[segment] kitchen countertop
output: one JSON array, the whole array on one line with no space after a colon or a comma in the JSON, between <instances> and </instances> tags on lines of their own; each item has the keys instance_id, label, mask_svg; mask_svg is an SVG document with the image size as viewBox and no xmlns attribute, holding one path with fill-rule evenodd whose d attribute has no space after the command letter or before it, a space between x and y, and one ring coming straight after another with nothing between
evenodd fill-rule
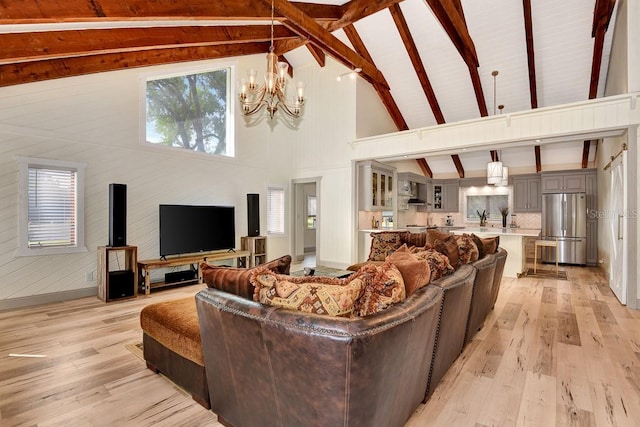
<instances>
[{"instance_id":1,"label":"kitchen countertop","mask_svg":"<svg viewBox=\"0 0 640 427\"><path fill-rule=\"evenodd\" d=\"M457 233L471 233L479 235L483 234L488 235L508 235L530 237L536 237L540 236L541 230L537 229L508 228L496 227L467 227L462 229L456 230L452 230L452 232Z\"/></svg>"}]
</instances>

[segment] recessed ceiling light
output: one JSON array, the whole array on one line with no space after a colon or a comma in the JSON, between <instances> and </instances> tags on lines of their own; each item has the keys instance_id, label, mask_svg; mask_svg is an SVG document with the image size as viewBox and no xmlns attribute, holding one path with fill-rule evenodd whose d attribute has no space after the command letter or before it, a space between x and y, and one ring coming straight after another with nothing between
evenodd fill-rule
<instances>
[{"instance_id":1,"label":"recessed ceiling light","mask_svg":"<svg viewBox=\"0 0 640 427\"><path fill-rule=\"evenodd\" d=\"M540 139L536 139L537 144L538 143L542 141Z\"/></svg>"}]
</instances>

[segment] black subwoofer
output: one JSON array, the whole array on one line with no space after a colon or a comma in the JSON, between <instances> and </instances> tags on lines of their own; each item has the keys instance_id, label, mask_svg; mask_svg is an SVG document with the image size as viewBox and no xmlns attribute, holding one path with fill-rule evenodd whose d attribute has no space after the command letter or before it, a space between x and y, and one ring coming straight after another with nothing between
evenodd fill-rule
<instances>
[{"instance_id":1,"label":"black subwoofer","mask_svg":"<svg viewBox=\"0 0 640 427\"><path fill-rule=\"evenodd\" d=\"M109 300L127 297L134 295L134 272L130 270L124 270L120 271L112 271L108 273L109 275L108 298Z\"/></svg>"},{"instance_id":2,"label":"black subwoofer","mask_svg":"<svg viewBox=\"0 0 640 427\"><path fill-rule=\"evenodd\" d=\"M109 184L109 246L114 247L126 246L126 223L127 201L127 189L125 184Z\"/></svg>"},{"instance_id":3,"label":"black subwoofer","mask_svg":"<svg viewBox=\"0 0 640 427\"><path fill-rule=\"evenodd\" d=\"M260 235L260 227L259 204L259 194L247 194L248 233L249 237L255 237Z\"/></svg>"}]
</instances>

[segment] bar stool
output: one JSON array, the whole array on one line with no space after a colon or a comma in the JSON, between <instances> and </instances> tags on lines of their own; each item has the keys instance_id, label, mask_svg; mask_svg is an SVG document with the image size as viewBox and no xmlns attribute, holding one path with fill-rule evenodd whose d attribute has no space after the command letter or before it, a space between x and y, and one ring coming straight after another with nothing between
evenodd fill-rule
<instances>
[{"instance_id":1,"label":"bar stool","mask_svg":"<svg viewBox=\"0 0 640 427\"><path fill-rule=\"evenodd\" d=\"M537 273L537 265L538 251L538 247L555 247L556 249L555 253L556 271L556 277L559 273L558 266L558 242L557 238L554 240L535 240L534 251L534 274Z\"/></svg>"}]
</instances>

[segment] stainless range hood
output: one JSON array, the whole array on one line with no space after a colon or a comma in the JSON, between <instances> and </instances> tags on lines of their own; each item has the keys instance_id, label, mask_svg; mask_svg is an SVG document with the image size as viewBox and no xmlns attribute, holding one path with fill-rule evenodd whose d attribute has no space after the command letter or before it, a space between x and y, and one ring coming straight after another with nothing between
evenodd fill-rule
<instances>
[{"instance_id":1,"label":"stainless range hood","mask_svg":"<svg viewBox=\"0 0 640 427\"><path fill-rule=\"evenodd\" d=\"M417 198L410 198L407 202L407 204L412 205L419 205L421 206L428 205L424 200Z\"/></svg>"}]
</instances>

